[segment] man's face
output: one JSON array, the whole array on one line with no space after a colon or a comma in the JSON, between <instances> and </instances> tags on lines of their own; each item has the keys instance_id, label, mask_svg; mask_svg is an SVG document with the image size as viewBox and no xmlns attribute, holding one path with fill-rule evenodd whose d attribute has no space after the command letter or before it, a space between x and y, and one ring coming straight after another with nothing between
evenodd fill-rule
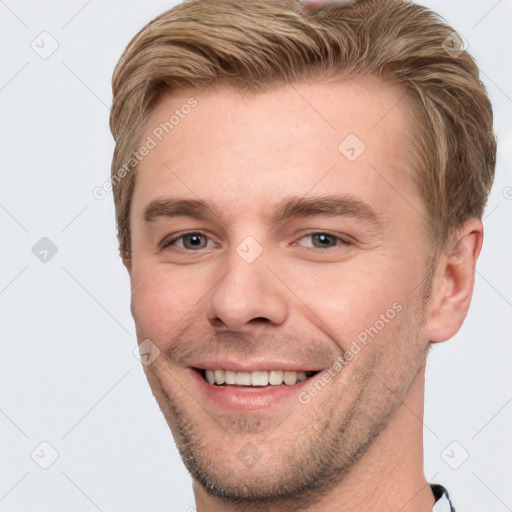
<instances>
[{"instance_id":1,"label":"man's face","mask_svg":"<svg viewBox=\"0 0 512 512\"><path fill-rule=\"evenodd\" d=\"M423 205L413 183L408 141L414 130L403 113L402 91L369 79L359 82L341 81L280 88L268 93L245 96L226 88L202 93L189 89L163 98L147 122L141 144L150 136L158 143L139 164L131 209L132 259L131 263L132 309L139 341L149 338L161 353L146 370L149 383L173 433L185 464L194 477L218 496L257 498L299 493L302 489L319 487L347 472L396 412L424 361L428 344L420 321L426 259L422 225ZM182 116L160 143L154 130L178 109ZM208 383L206 373L236 384ZM182 107L192 95L198 102L192 109Z\"/></svg>"}]
</instances>

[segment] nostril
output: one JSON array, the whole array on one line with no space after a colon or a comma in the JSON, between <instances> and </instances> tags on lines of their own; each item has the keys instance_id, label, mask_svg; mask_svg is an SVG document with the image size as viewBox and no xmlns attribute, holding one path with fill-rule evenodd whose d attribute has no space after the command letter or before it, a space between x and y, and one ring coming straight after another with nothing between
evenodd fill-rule
<instances>
[{"instance_id":1,"label":"nostril","mask_svg":"<svg viewBox=\"0 0 512 512\"><path fill-rule=\"evenodd\" d=\"M264 317L258 317L251 320L250 319L250 323L266 323L270 322L270 320Z\"/></svg>"}]
</instances>

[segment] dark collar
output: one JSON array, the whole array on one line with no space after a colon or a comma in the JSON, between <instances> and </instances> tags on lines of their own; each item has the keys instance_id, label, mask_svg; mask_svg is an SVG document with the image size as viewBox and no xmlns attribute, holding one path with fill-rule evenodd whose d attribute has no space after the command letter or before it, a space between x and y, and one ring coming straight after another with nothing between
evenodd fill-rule
<instances>
[{"instance_id":1,"label":"dark collar","mask_svg":"<svg viewBox=\"0 0 512 512\"><path fill-rule=\"evenodd\" d=\"M449 500L451 512L455 512L455 509L451 503L448 492L444 487L438 484L431 484L430 486L434 495L436 502L442 498L444 495Z\"/></svg>"}]
</instances>

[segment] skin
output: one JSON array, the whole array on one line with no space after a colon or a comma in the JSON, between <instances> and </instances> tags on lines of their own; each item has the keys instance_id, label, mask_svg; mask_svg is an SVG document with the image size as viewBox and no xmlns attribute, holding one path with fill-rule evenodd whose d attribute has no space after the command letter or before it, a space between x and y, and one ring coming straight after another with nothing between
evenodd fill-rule
<instances>
[{"instance_id":1,"label":"skin","mask_svg":"<svg viewBox=\"0 0 512 512\"><path fill-rule=\"evenodd\" d=\"M474 267L482 245L483 229L478 218L467 221L439 254L428 305L422 308L429 259L423 225L424 206L412 180L413 165L405 142L415 132L400 90L370 78L360 80L336 79L278 88L265 94L243 95L227 86L205 91L184 90L162 97L148 120L141 141L193 95L199 104L139 163L131 211L132 253L123 259L131 277L133 314L139 340L150 339L161 353L144 371L192 477L197 511L305 510L316 511L392 510L430 512L435 501L423 474L422 430L425 362L430 342L446 341L458 331L468 310L474 283ZM260 358L310 363L327 370L358 336L397 303L402 307L310 402L302 405L295 397L277 406L253 411L225 411L204 399L188 369L201 357L217 356L244 361ZM349 195L369 205L377 215L378 226L353 216L321 214L277 220L271 216L274 207L291 196L310 199L334 194ZM168 198L202 200L218 209L218 214L202 220L188 216L160 216L145 222L144 211L152 201ZM367 148L354 162L349 161L337 148L348 134L356 134ZM250 235L264 251L254 262L248 263L236 252L239 245ZM182 239L162 249L160 243L188 232L203 234L199 250ZM249 442L261 458L249 468L237 455ZM328 232L330 248L317 247L319 239L310 233Z\"/></svg>"}]
</instances>

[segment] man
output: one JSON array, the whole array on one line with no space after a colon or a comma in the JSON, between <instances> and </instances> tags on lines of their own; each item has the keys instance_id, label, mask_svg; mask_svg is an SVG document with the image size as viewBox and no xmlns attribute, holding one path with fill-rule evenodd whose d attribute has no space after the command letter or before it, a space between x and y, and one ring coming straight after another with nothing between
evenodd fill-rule
<instances>
[{"instance_id":1,"label":"man","mask_svg":"<svg viewBox=\"0 0 512 512\"><path fill-rule=\"evenodd\" d=\"M131 278L133 315L149 384L174 436L185 466L191 472L197 511L368 511L436 512L454 509L441 485L429 485L423 473L422 429L425 363L430 344L450 339L461 327L471 302L475 266L483 241L482 215L494 176L496 144L492 128L492 110L473 58L460 47L460 37L427 8L402 0L366 0L345 8L310 10L292 1L190 0L161 15L134 36L114 72L111 128L116 142L112 175L121 256Z\"/></svg>"}]
</instances>

